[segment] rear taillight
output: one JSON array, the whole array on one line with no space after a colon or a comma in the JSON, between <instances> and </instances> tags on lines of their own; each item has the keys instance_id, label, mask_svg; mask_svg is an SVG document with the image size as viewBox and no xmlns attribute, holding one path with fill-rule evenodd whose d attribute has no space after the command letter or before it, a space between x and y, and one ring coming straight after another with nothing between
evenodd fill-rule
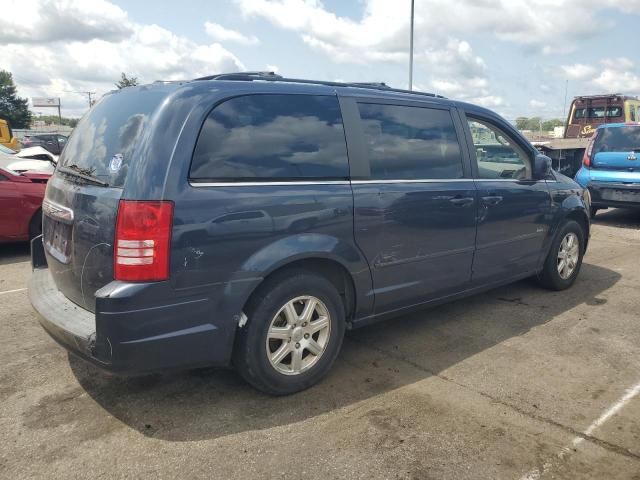
<instances>
[{"instance_id":1,"label":"rear taillight","mask_svg":"<svg viewBox=\"0 0 640 480\"><path fill-rule=\"evenodd\" d=\"M173 217L173 203L166 201L138 201L120 200L116 224L114 248L114 280L139 282L146 281L161 281L169 278L169 265L171 234Z\"/></svg>"},{"instance_id":2,"label":"rear taillight","mask_svg":"<svg viewBox=\"0 0 640 480\"><path fill-rule=\"evenodd\" d=\"M592 162L592 155L595 141L597 137L598 133L596 132L591 139L585 151L583 158L583 165L586 167L590 167Z\"/></svg>"}]
</instances>

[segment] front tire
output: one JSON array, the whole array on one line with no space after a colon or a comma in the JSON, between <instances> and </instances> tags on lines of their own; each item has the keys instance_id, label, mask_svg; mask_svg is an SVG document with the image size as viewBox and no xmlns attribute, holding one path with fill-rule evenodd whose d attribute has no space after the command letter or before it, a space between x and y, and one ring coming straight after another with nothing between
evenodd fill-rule
<instances>
[{"instance_id":1,"label":"front tire","mask_svg":"<svg viewBox=\"0 0 640 480\"><path fill-rule=\"evenodd\" d=\"M273 395L287 395L306 389L317 383L328 373L338 354L343 340L345 328L345 310L340 296L334 285L326 277L302 270L288 270L273 277L253 295L246 308L248 323L238 331L234 351L234 365L243 378L257 389Z\"/></svg>"},{"instance_id":2,"label":"front tire","mask_svg":"<svg viewBox=\"0 0 640 480\"><path fill-rule=\"evenodd\" d=\"M580 270L585 249L585 233L581 225L577 222L573 220L568 220L562 225L553 241L542 271L538 278L541 284L546 288L558 291L567 289L575 282Z\"/></svg>"}]
</instances>

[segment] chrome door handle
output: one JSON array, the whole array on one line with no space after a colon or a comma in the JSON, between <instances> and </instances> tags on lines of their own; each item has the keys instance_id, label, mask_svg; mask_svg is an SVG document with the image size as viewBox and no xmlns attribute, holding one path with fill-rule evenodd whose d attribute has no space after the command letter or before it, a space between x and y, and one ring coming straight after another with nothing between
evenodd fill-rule
<instances>
[{"instance_id":1,"label":"chrome door handle","mask_svg":"<svg viewBox=\"0 0 640 480\"><path fill-rule=\"evenodd\" d=\"M503 198L502 196L495 195L491 195L482 197L483 204L490 206L494 206L497 205L502 202Z\"/></svg>"},{"instance_id":2,"label":"chrome door handle","mask_svg":"<svg viewBox=\"0 0 640 480\"><path fill-rule=\"evenodd\" d=\"M457 197L455 198L449 199L449 202L456 206L463 207L470 205L474 203L474 198L470 197Z\"/></svg>"}]
</instances>

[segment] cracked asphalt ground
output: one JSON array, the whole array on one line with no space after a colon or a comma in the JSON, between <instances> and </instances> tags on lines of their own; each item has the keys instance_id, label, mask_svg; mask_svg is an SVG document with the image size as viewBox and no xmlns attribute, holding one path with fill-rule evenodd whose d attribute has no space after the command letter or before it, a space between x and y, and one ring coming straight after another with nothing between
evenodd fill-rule
<instances>
[{"instance_id":1,"label":"cracked asphalt ground","mask_svg":"<svg viewBox=\"0 0 640 480\"><path fill-rule=\"evenodd\" d=\"M202 370L128 379L108 377L66 354L39 327L24 290L30 272L26 246L0 246L0 293L0 337L0 478L170 478L245 479L258 478L353 479L569 479L640 479L640 347L640 296L640 213L616 210L599 213L581 275L572 290L548 293L528 280L461 301L349 333L336 366L325 381L304 393L284 398L272 398L254 391L230 371Z\"/></svg>"}]
</instances>

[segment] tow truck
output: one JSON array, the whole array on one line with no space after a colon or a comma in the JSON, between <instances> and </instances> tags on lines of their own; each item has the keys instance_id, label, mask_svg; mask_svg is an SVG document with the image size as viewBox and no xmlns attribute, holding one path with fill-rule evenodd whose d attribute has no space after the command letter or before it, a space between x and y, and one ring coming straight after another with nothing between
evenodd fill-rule
<instances>
[{"instance_id":1,"label":"tow truck","mask_svg":"<svg viewBox=\"0 0 640 480\"><path fill-rule=\"evenodd\" d=\"M573 98L565 125L563 138L552 138L532 142L540 152L551 158L554 170L573 178L580 168L585 151L593 134L599 125L607 123L632 122L640 121L640 98L621 94L608 94L606 95L580 96Z\"/></svg>"}]
</instances>

